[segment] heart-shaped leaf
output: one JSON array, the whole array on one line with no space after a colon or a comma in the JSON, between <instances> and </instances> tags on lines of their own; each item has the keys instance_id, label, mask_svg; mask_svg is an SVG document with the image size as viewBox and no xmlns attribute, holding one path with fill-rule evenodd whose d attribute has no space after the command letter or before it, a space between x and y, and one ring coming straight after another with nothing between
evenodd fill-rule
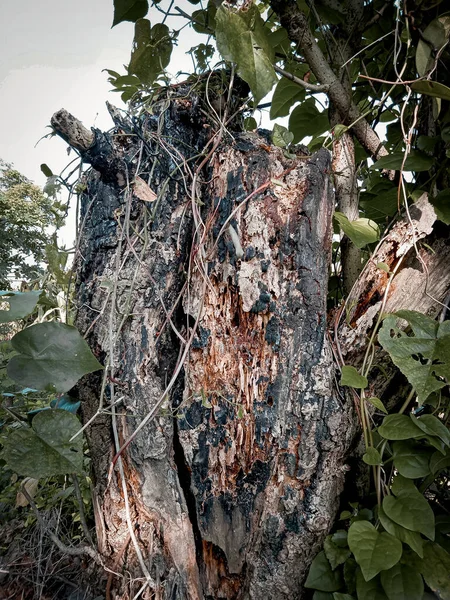
<instances>
[{"instance_id":1,"label":"heart-shaped leaf","mask_svg":"<svg viewBox=\"0 0 450 600\"><path fill-rule=\"evenodd\" d=\"M376 222L366 218L361 218L351 221L342 213L336 211L334 214L334 218L338 221L340 226L344 232L357 248L362 248L368 244L375 242L379 239L380 231Z\"/></svg>"},{"instance_id":2,"label":"heart-shaped leaf","mask_svg":"<svg viewBox=\"0 0 450 600\"><path fill-rule=\"evenodd\" d=\"M128 69L129 73L137 76L141 82L151 85L157 77L169 64L173 46L168 27L164 24L158 23L151 27L150 21L146 19L139 19L135 25L135 32L133 49Z\"/></svg>"},{"instance_id":3,"label":"heart-shaped leaf","mask_svg":"<svg viewBox=\"0 0 450 600\"><path fill-rule=\"evenodd\" d=\"M386 514L380 505L378 512L378 516L383 527L386 531L408 545L422 558L423 556L423 540L421 536L418 532L408 530L390 519Z\"/></svg>"},{"instance_id":4,"label":"heart-shaped leaf","mask_svg":"<svg viewBox=\"0 0 450 600\"><path fill-rule=\"evenodd\" d=\"M135 22L146 15L149 8L147 0L114 0L114 18L112 27L123 21L128 21Z\"/></svg>"},{"instance_id":5,"label":"heart-shaped leaf","mask_svg":"<svg viewBox=\"0 0 450 600\"><path fill-rule=\"evenodd\" d=\"M446 100L450 100L450 88L441 83L429 80L418 80L409 85L414 91L419 93L425 95Z\"/></svg>"},{"instance_id":6,"label":"heart-shaped leaf","mask_svg":"<svg viewBox=\"0 0 450 600\"><path fill-rule=\"evenodd\" d=\"M405 171L414 171L419 172L428 170L432 167L434 160L433 158L416 151L409 154L405 162L403 169ZM398 152L384 156L375 162L369 169L379 169L400 170L402 166L404 158L404 153Z\"/></svg>"},{"instance_id":7,"label":"heart-shaped leaf","mask_svg":"<svg viewBox=\"0 0 450 600\"><path fill-rule=\"evenodd\" d=\"M446 385L445 380L450 381L450 334L448 322L438 323L422 314L420 324L418 324L418 313L411 311L402 310L393 315L386 317L378 337L381 345L389 354L393 362L402 372L417 392L419 402L423 404L430 394ZM413 331L414 335L410 336L405 335L396 325L396 316L409 322ZM428 321L427 329L424 331L424 324ZM435 332L430 336L431 326Z\"/></svg>"},{"instance_id":8,"label":"heart-shaped leaf","mask_svg":"<svg viewBox=\"0 0 450 600\"><path fill-rule=\"evenodd\" d=\"M378 577L374 578L369 581L365 580L361 570L358 570L356 576L356 588L357 592L358 600L388 600L388 599L384 592Z\"/></svg>"},{"instance_id":9,"label":"heart-shaped leaf","mask_svg":"<svg viewBox=\"0 0 450 600\"><path fill-rule=\"evenodd\" d=\"M365 580L369 581L381 571L389 569L393 566L400 560L402 553L402 544L398 539L387 533L379 533L372 524L366 521L357 521L352 524L349 530L348 537L349 546L354 555L357 562L361 569Z\"/></svg>"},{"instance_id":10,"label":"heart-shaped leaf","mask_svg":"<svg viewBox=\"0 0 450 600\"><path fill-rule=\"evenodd\" d=\"M9 303L9 310L0 310L0 323L5 323L15 321L23 318L32 313L39 299L42 290L38 290L36 291L24 292L0 291L0 302L5 302Z\"/></svg>"},{"instance_id":11,"label":"heart-shaped leaf","mask_svg":"<svg viewBox=\"0 0 450 600\"><path fill-rule=\"evenodd\" d=\"M289 130L294 133L294 143L298 143L305 137L309 136L316 137L328 130L330 127L327 111L319 112L314 98L309 98L297 105L292 112L289 119Z\"/></svg>"},{"instance_id":12,"label":"heart-shaped leaf","mask_svg":"<svg viewBox=\"0 0 450 600\"><path fill-rule=\"evenodd\" d=\"M411 414L411 418L416 425L421 429L428 435L437 437L443 441L445 445L450 446L450 431L438 418L433 415L425 414L420 417L416 418Z\"/></svg>"},{"instance_id":13,"label":"heart-shaped leaf","mask_svg":"<svg viewBox=\"0 0 450 600\"><path fill-rule=\"evenodd\" d=\"M283 117L288 115L292 106L297 102L305 98L305 90L298 84L284 77L282 77L276 85L271 104L270 113L270 118L275 119L279 117Z\"/></svg>"},{"instance_id":14,"label":"heart-shaped leaf","mask_svg":"<svg viewBox=\"0 0 450 600\"><path fill-rule=\"evenodd\" d=\"M385 417L382 424L378 429L379 434L386 439L391 440L404 440L423 437L424 432L406 415L402 414L393 414Z\"/></svg>"},{"instance_id":15,"label":"heart-shaped leaf","mask_svg":"<svg viewBox=\"0 0 450 600\"><path fill-rule=\"evenodd\" d=\"M435 452L432 456L430 460L430 469L433 474L435 474L444 469L450 466L450 451L447 451L443 456L441 452Z\"/></svg>"},{"instance_id":16,"label":"heart-shaped leaf","mask_svg":"<svg viewBox=\"0 0 450 600\"><path fill-rule=\"evenodd\" d=\"M32 428L25 427L12 431L5 440L2 455L9 468L21 475L38 479L58 475L83 472L83 437L80 435L70 442L71 437L79 431L81 426L76 416L67 411L55 409L41 412L35 416L32 422Z\"/></svg>"},{"instance_id":17,"label":"heart-shaped leaf","mask_svg":"<svg viewBox=\"0 0 450 600\"><path fill-rule=\"evenodd\" d=\"M272 137L273 145L283 148L287 147L293 141L294 135L286 128L276 123L275 124L273 130Z\"/></svg>"},{"instance_id":18,"label":"heart-shaped leaf","mask_svg":"<svg viewBox=\"0 0 450 600\"><path fill-rule=\"evenodd\" d=\"M273 66L274 53L268 38L268 31L257 7L252 4L244 10L237 10L225 7L222 3L216 14L216 40L218 50L224 60L236 63L238 73L244 81L248 83L254 97L256 105L267 94L278 81Z\"/></svg>"},{"instance_id":19,"label":"heart-shaped leaf","mask_svg":"<svg viewBox=\"0 0 450 600\"><path fill-rule=\"evenodd\" d=\"M341 370L341 380L340 384L343 386L347 386L360 389L364 389L368 385L368 381L366 377L360 375L356 368L352 366L348 366L344 365Z\"/></svg>"},{"instance_id":20,"label":"heart-shaped leaf","mask_svg":"<svg viewBox=\"0 0 450 600\"><path fill-rule=\"evenodd\" d=\"M409 441L400 441L393 444L394 458L394 464L399 473L406 478L413 479L424 477L430 473L430 459L433 452L431 449L422 447Z\"/></svg>"},{"instance_id":21,"label":"heart-shaped leaf","mask_svg":"<svg viewBox=\"0 0 450 600\"><path fill-rule=\"evenodd\" d=\"M405 565L398 564L388 570L382 572L380 577L382 586L389 600L422 600L424 590L424 586L422 577L419 572L412 571Z\"/></svg>"},{"instance_id":22,"label":"heart-shaped leaf","mask_svg":"<svg viewBox=\"0 0 450 600\"><path fill-rule=\"evenodd\" d=\"M325 592L329 592L338 591L341 587L342 583L341 574L337 571L333 571L329 562L323 550L313 559L305 584L305 588L313 589Z\"/></svg>"},{"instance_id":23,"label":"heart-shaped leaf","mask_svg":"<svg viewBox=\"0 0 450 600\"><path fill-rule=\"evenodd\" d=\"M46 322L29 327L16 334L11 340L12 348L19 353L10 360L7 368L8 376L22 385L36 388L40 390L53 389L60 393L64 393L73 387L83 375L103 368L91 352L86 342L81 336L76 328L58 322Z\"/></svg>"},{"instance_id":24,"label":"heart-shaped leaf","mask_svg":"<svg viewBox=\"0 0 450 600\"><path fill-rule=\"evenodd\" d=\"M372 447L368 447L366 451L363 456L363 460L366 464L371 465L380 465L382 464L382 460L381 456L379 452L376 448Z\"/></svg>"},{"instance_id":25,"label":"heart-shaped leaf","mask_svg":"<svg viewBox=\"0 0 450 600\"><path fill-rule=\"evenodd\" d=\"M324 544L324 551L333 571L341 564L342 564L350 557L351 553L348 547L340 547L334 543L331 535L326 537Z\"/></svg>"},{"instance_id":26,"label":"heart-shaped leaf","mask_svg":"<svg viewBox=\"0 0 450 600\"><path fill-rule=\"evenodd\" d=\"M427 501L410 480L397 475L392 488L397 497L391 495L384 498L382 506L385 513L391 520L407 529L421 533L430 539L434 541L435 529L435 525L434 514ZM411 485L406 484L405 481L409 481Z\"/></svg>"},{"instance_id":27,"label":"heart-shaped leaf","mask_svg":"<svg viewBox=\"0 0 450 600\"><path fill-rule=\"evenodd\" d=\"M450 224L450 189L447 188L438 193L434 198L430 198L430 201L434 208L438 219L448 225Z\"/></svg>"},{"instance_id":28,"label":"heart-shaped leaf","mask_svg":"<svg viewBox=\"0 0 450 600\"><path fill-rule=\"evenodd\" d=\"M438 544L427 542L424 547L424 555L422 573L426 583L438 596L442 600L450 600L450 554Z\"/></svg>"}]
</instances>

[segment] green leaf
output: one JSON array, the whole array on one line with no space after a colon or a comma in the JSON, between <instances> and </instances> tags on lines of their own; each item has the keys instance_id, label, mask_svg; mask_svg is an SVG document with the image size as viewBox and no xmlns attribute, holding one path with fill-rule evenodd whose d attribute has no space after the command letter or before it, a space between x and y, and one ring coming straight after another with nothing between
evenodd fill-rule
<instances>
[{"instance_id":1,"label":"green leaf","mask_svg":"<svg viewBox=\"0 0 450 600\"><path fill-rule=\"evenodd\" d=\"M414 423L427 434L431 436L437 437L444 442L445 445L450 446L450 432L446 426L436 417L429 414L425 414L418 418L411 415L410 416Z\"/></svg>"},{"instance_id":2,"label":"green leaf","mask_svg":"<svg viewBox=\"0 0 450 600\"><path fill-rule=\"evenodd\" d=\"M388 188L382 185L377 185L369 191L362 192L360 196L360 206L363 211L364 209L365 216L373 220L380 219L384 221L386 216L394 216L398 211L398 190L390 187Z\"/></svg>"},{"instance_id":3,"label":"green leaf","mask_svg":"<svg viewBox=\"0 0 450 600\"><path fill-rule=\"evenodd\" d=\"M44 163L40 165L40 169L43 174L47 177L52 177L53 175L53 173L46 163Z\"/></svg>"},{"instance_id":4,"label":"green leaf","mask_svg":"<svg viewBox=\"0 0 450 600\"><path fill-rule=\"evenodd\" d=\"M378 427L378 433L384 438L390 440L404 440L412 438L418 438L423 436L423 432L407 415L401 414L392 414L384 417L382 425Z\"/></svg>"},{"instance_id":5,"label":"green leaf","mask_svg":"<svg viewBox=\"0 0 450 600\"><path fill-rule=\"evenodd\" d=\"M70 276L70 272L65 273L62 267L62 264L67 262L67 253L59 251L56 245L52 244L47 244L45 247L45 251L49 270L55 277L58 284L63 285L67 283Z\"/></svg>"},{"instance_id":6,"label":"green leaf","mask_svg":"<svg viewBox=\"0 0 450 600\"><path fill-rule=\"evenodd\" d=\"M416 66L417 72L421 78L431 69L433 62L431 54L431 49L429 45L423 40L419 39L416 49Z\"/></svg>"},{"instance_id":7,"label":"green leaf","mask_svg":"<svg viewBox=\"0 0 450 600\"><path fill-rule=\"evenodd\" d=\"M359 389L363 389L367 387L368 383L367 378L359 374L355 367L349 366L343 366L341 370L341 379L340 384L343 386L347 386Z\"/></svg>"},{"instance_id":8,"label":"green leaf","mask_svg":"<svg viewBox=\"0 0 450 600\"><path fill-rule=\"evenodd\" d=\"M379 398L375 397L370 397L365 399L366 402L368 402L374 406L381 411L387 414L387 411L382 402Z\"/></svg>"},{"instance_id":9,"label":"green leaf","mask_svg":"<svg viewBox=\"0 0 450 600\"><path fill-rule=\"evenodd\" d=\"M292 112L289 119L289 130L294 133L294 143L298 143L304 138L308 136L316 137L328 130L330 128L328 116L326 111L319 112L316 105L314 98L310 98L300 103Z\"/></svg>"},{"instance_id":10,"label":"green leaf","mask_svg":"<svg viewBox=\"0 0 450 600\"><path fill-rule=\"evenodd\" d=\"M434 541L435 529L435 525L434 514L426 499L420 493L411 482L412 487L404 487L396 492L393 486L393 490L397 497L392 496L386 496L383 500L382 507L385 513L391 520L407 529L421 533L430 539ZM396 479L400 479L398 475Z\"/></svg>"},{"instance_id":11,"label":"green leaf","mask_svg":"<svg viewBox=\"0 0 450 600\"><path fill-rule=\"evenodd\" d=\"M292 133L286 128L276 123L273 128L272 139L274 145L283 148L287 147L292 141L294 137L293 133Z\"/></svg>"},{"instance_id":12,"label":"green leaf","mask_svg":"<svg viewBox=\"0 0 450 600\"><path fill-rule=\"evenodd\" d=\"M288 115L292 107L295 103L304 99L305 97L305 89L300 87L298 84L284 77L282 77L277 84L272 99L270 110L270 119L275 119L279 117L283 117Z\"/></svg>"},{"instance_id":13,"label":"green leaf","mask_svg":"<svg viewBox=\"0 0 450 600\"><path fill-rule=\"evenodd\" d=\"M135 25L135 31L133 49L128 69L129 73L137 76L141 82L150 85L154 82L157 77L169 64L173 46L168 27L164 24L155 24L152 28L149 20L145 19L139 19Z\"/></svg>"},{"instance_id":14,"label":"green leaf","mask_svg":"<svg viewBox=\"0 0 450 600\"><path fill-rule=\"evenodd\" d=\"M41 411L32 421L32 428L24 427L15 430L9 433L5 440L2 455L9 467L18 474L37 479L76 472L80 473L83 469L83 438L80 434L71 443L69 439L80 430L81 426L76 416L64 410L55 410Z\"/></svg>"},{"instance_id":15,"label":"green leaf","mask_svg":"<svg viewBox=\"0 0 450 600\"><path fill-rule=\"evenodd\" d=\"M210 0L208 4L206 9L199 10L192 12L192 27L197 33L209 35L215 31L216 27L216 23L215 19L217 10L216 4Z\"/></svg>"},{"instance_id":16,"label":"green leaf","mask_svg":"<svg viewBox=\"0 0 450 600\"><path fill-rule=\"evenodd\" d=\"M362 248L368 244L376 241L379 239L380 233L378 225L372 220L365 218L361 218L351 221L342 213L335 211L334 217L338 222L344 232L351 240L357 248Z\"/></svg>"},{"instance_id":17,"label":"green leaf","mask_svg":"<svg viewBox=\"0 0 450 600\"><path fill-rule=\"evenodd\" d=\"M416 66L418 74L422 77L431 69L434 63L434 58L432 54L432 49L437 53L444 45L448 41L450 26L450 17L443 15L432 21L424 30L416 48Z\"/></svg>"},{"instance_id":18,"label":"green leaf","mask_svg":"<svg viewBox=\"0 0 450 600\"><path fill-rule=\"evenodd\" d=\"M324 545L324 551L333 571L341 564L342 564L349 558L351 554L350 550L346 547L340 547L334 543L331 534L325 538Z\"/></svg>"},{"instance_id":19,"label":"green leaf","mask_svg":"<svg viewBox=\"0 0 450 600\"><path fill-rule=\"evenodd\" d=\"M426 477L430 472L429 462L432 454L432 450L427 448L422 447L409 441L400 441L393 444L394 460L395 467L402 476L411 479Z\"/></svg>"},{"instance_id":20,"label":"green leaf","mask_svg":"<svg viewBox=\"0 0 450 600\"><path fill-rule=\"evenodd\" d=\"M22 385L42 390L52 388L61 393L68 391L83 375L103 368L91 352L86 342L81 336L76 328L58 322L47 322L40 324L34 325L16 334L11 341L13 349L19 353L10 360L7 368L8 376Z\"/></svg>"},{"instance_id":21,"label":"green leaf","mask_svg":"<svg viewBox=\"0 0 450 600\"><path fill-rule=\"evenodd\" d=\"M332 592L337 591L341 588L342 580L339 571L333 571L328 560L327 559L324 551L322 551L313 559L305 584L305 588L313 589L325 592Z\"/></svg>"},{"instance_id":22,"label":"green leaf","mask_svg":"<svg viewBox=\"0 0 450 600\"><path fill-rule=\"evenodd\" d=\"M430 461L430 469L433 475L437 474L440 471L449 467L450 467L450 451L447 451L445 455L438 451L432 454Z\"/></svg>"},{"instance_id":23,"label":"green leaf","mask_svg":"<svg viewBox=\"0 0 450 600\"><path fill-rule=\"evenodd\" d=\"M376 266L381 270L382 270L387 273L390 273L390 269L388 265L386 263L382 262L378 262Z\"/></svg>"},{"instance_id":24,"label":"green leaf","mask_svg":"<svg viewBox=\"0 0 450 600\"><path fill-rule=\"evenodd\" d=\"M41 289L36 291L24 292L0 291L0 302L7 302L10 307L8 311L4 310L0 310L0 323L6 323L22 319L32 313L36 306L42 291Z\"/></svg>"},{"instance_id":25,"label":"green leaf","mask_svg":"<svg viewBox=\"0 0 450 600\"><path fill-rule=\"evenodd\" d=\"M343 571L346 590L352 594L356 592L356 573L360 570L356 562L353 558L349 558L344 564Z\"/></svg>"},{"instance_id":26,"label":"green leaf","mask_svg":"<svg viewBox=\"0 0 450 600\"><path fill-rule=\"evenodd\" d=\"M382 506L380 506L378 510L378 516L383 527L386 531L411 547L418 556L423 557L423 541L419 533L405 528L391 520L386 514Z\"/></svg>"},{"instance_id":27,"label":"green leaf","mask_svg":"<svg viewBox=\"0 0 450 600\"><path fill-rule=\"evenodd\" d=\"M372 447L368 447L365 453L362 458L365 463L369 465L380 465L382 464L382 460L381 456L379 452L376 448Z\"/></svg>"},{"instance_id":28,"label":"green leaf","mask_svg":"<svg viewBox=\"0 0 450 600\"><path fill-rule=\"evenodd\" d=\"M135 22L139 19L144 17L147 13L149 8L147 0L113 0L114 4L114 17L112 27L124 21L128 21Z\"/></svg>"},{"instance_id":29,"label":"green leaf","mask_svg":"<svg viewBox=\"0 0 450 600\"><path fill-rule=\"evenodd\" d=\"M396 316L406 320L410 323L415 336L408 336L396 327L396 318L392 315L386 317L380 330L378 337L380 344L389 354L394 363L406 377L417 393L420 404L424 403L429 395L447 384L442 379L450 380L450 336L448 332L448 326L444 323L439 324L422 314L419 322L418 313L404 310L396 312Z\"/></svg>"},{"instance_id":30,"label":"green leaf","mask_svg":"<svg viewBox=\"0 0 450 600\"><path fill-rule=\"evenodd\" d=\"M354 597L348 594L341 593L337 592L334 592L333 595L333 600L354 600Z\"/></svg>"},{"instance_id":31,"label":"green leaf","mask_svg":"<svg viewBox=\"0 0 450 600\"><path fill-rule=\"evenodd\" d=\"M350 526L348 537L349 546L354 555L356 560L362 571L365 580L368 581L374 577L381 571L389 569L393 566L400 560L402 553L402 544L398 539L387 533L379 533L372 524L366 521L357 521Z\"/></svg>"},{"instance_id":32,"label":"green leaf","mask_svg":"<svg viewBox=\"0 0 450 600\"><path fill-rule=\"evenodd\" d=\"M141 83L139 78L135 75L125 75L123 76L119 76L116 80L114 84L117 87L127 86L130 85L137 86Z\"/></svg>"},{"instance_id":33,"label":"green leaf","mask_svg":"<svg viewBox=\"0 0 450 600\"><path fill-rule=\"evenodd\" d=\"M437 544L428 542L424 547L424 556L422 573L426 583L430 587L432 591L436 592L441 600L450 600L450 554Z\"/></svg>"},{"instance_id":34,"label":"green leaf","mask_svg":"<svg viewBox=\"0 0 450 600\"><path fill-rule=\"evenodd\" d=\"M271 31L268 36L269 43L275 52L282 53L286 55L289 53L291 44L287 31L282 26L274 31ZM305 64L304 72L306 72L307 68Z\"/></svg>"},{"instance_id":35,"label":"green leaf","mask_svg":"<svg viewBox=\"0 0 450 600\"><path fill-rule=\"evenodd\" d=\"M356 576L356 587L358 600L388 600L388 599L384 592L378 577L374 578L369 581L366 581L362 574L361 570L358 570Z\"/></svg>"},{"instance_id":36,"label":"green leaf","mask_svg":"<svg viewBox=\"0 0 450 600\"><path fill-rule=\"evenodd\" d=\"M331 540L334 544L340 548L348 548L348 543L347 538L348 536L347 531L343 530L338 530L338 531L333 534L332 533Z\"/></svg>"},{"instance_id":37,"label":"green leaf","mask_svg":"<svg viewBox=\"0 0 450 600\"><path fill-rule=\"evenodd\" d=\"M434 160L433 158L419 152L413 151L408 156L405 162L404 171L416 171L414 172L428 171L432 167ZM370 169L377 169L400 170L404 159L404 153L400 152L396 152L382 157L371 166Z\"/></svg>"},{"instance_id":38,"label":"green leaf","mask_svg":"<svg viewBox=\"0 0 450 600\"><path fill-rule=\"evenodd\" d=\"M268 39L268 33L258 9L255 5L250 5L249 9L236 10L232 8L227 8L222 4L216 14L216 40L218 50L224 60L236 63L238 73L248 84L254 97L256 104L271 91L272 87L278 81L273 67L274 53Z\"/></svg>"},{"instance_id":39,"label":"green leaf","mask_svg":"<svg viewBox=\"0 0 450 600\"><path fill-rule=\"evenodd\" d=\"M422 600L424 590L424 586L422 577L419 572L412 571L405 565L398 564L388 570L382 572L380 577L382 586L389 600Z\"/></svg>"},{"instance_id":40,"label":"green leaf","mask_svg":"<svg viewBox=\"0 0 450 600\"><path fill-rule=\"evenodd\" d=\"M313 595L313 600L333 600L333 594L325 592L319 591L315 591Z\"/></svg>"},{"instance_id":41,"label":"green leaf","mask_svg":"<svg viewBox=\"0 0 450 600\"><path fill-rule=\"evenodd\" d=\"M445 224L450 225L450 189L445 189L437 194L434 198L430 198L430 201L434 208L438 219L445 223Z\"/></svg>"},{"instance_id":42,"label":"green leaf","mask_svg":"<svg viewBox=\"0 0 450 600\"><path fill-rule=\"evenodd\" d=\"M253 131L257 129L258 125L255 118L253 117L246 117L244 120L244 129L247 131Z\"/></svg>"}]
</instances>

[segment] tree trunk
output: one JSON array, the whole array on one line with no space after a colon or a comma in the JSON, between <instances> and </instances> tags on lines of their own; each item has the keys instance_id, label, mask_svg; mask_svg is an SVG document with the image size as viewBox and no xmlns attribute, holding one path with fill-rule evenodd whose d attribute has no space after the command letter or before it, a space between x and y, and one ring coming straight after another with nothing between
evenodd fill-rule
<instances>
[{"instance_id":1,"label":"tree trunk","mask_svg":"<svg viewBox=\"0 0 450 600\"><path fill-rule=\"evenodd\" d=\"M110 559L111 570L124 576L109 575L106 597L131 598L144 585L143 598L301 598L307 570L335 519L345 475L345 456L356 429L351 405L342 406L334 389L334 368L326 334L326 300L334 199L329 177L330 157L325 149L310 157L285 158L283 151L270 145L265 134L235 133L220 144L191 96L160 103L157 113L130 121L115 114L116 137L94 131L95 137L76 135L89 141L80 154L98 170L89 173L83 195L77 276L78 326L106 368L106 379L95 374L85 378L79 387L95 479L95 510L99 550ZM70 143L70 131L63 136Z\"/></svg>"}]
</instances>

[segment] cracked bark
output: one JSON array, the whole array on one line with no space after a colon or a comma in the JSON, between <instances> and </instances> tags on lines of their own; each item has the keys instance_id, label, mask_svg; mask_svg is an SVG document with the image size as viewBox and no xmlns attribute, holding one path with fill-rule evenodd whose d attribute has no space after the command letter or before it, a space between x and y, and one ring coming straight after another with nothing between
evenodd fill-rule
<instances>
[{"instance_id":1,"label":"cracked bark","mask_svg":"<svg viewBox=\"0 0 450 600\"><path fill-rule=\"evenodd\" d=\"M93 145L79 152L99 170L90 172L82 202L82 228L77 264L77 324L98 357L106 364L110 345L110 310L114 310L113 334L123 319L125 324L114 338L115 357L113 373L122 402L118 417L120 442L124 442L162 394L175 368L183 345L166 320L180 293L184 297L171 316L171 322L186 339L197 317L200 323L184 368L159 413L132 442L123 457L133 524L156 587L143 596L174 599L301 598L307 569L333 522L345 476L345 456L356 429L351 406L341 407L334 389L334 368L325 333L327 283L331 244L331 221L334 199L329 177L330 155L324 150L313 156L288 159L261 134L238 134L217 149L199 187L203 221L211 225L204 240L208 282L200 315L203 275L195 270L184 288L193 230L189 196L185 186L186 173L180 174L173 161L178 152L189 158L203 148L210 128L195 115L195 102L174 99L162 120L155 114L140 121L140 136L114 137L94 132L99 147L114 149L97 157ZM94 474L97 534L101 552L114 564L128 538L124 501L116 471L108 485L107 476L114 450L109 414L101 414L87 430ZM113 171L118 168L132 182L141 138L145 143L138 173L144 180L154 167L150 188L160 196L154 205L129 194ZM125 578L113 581L117 599L133 597L140 584L131 581L142 576L130 543L123 554ZM85 422L97 411L102 376L93 373L79 384ZM116 306L111 307L109 291L115 279L118 291ZM235 231L244 254L240 256L228 224ZM120 270L116 271L117 255L121 246Z\"/></svg>"}]
</instances>

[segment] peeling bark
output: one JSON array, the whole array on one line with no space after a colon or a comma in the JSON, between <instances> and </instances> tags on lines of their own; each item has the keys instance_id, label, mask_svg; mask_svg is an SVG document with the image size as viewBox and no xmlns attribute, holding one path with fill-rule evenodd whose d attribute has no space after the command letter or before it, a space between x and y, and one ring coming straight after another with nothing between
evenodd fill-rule
<instances>
[{"instance_id":1,"label":"peeling bark","mask_svg":"<svg viewBox=\"0 0 450 600\"><path fill-rule=\"evenodd\" d=\"M338 330L338 340L339 349L345 362L358 368L362 363L367 346L367 342L373 331L380 313L385 314L404 309L418 311L434 318L444 311L450 289L450 272L448 265L450 260L449 227L438 221L433 207L425 194L409 208L410 219L406 213L385 236L364 268L347 301L348 313L341 321ZM410 388L407 382L375 339L373 366L382 365L383 369L373 368L369 379L370 393L382 398L389 410L402 403ZM378 267L383 262L394 276L391 282L389 272Z\"/></svg>"},{"instance_id":2,"label":"peeling bark","mask_svg":"<svg viewBox=\"0 0 450 600\"><path fill-rule=\"evenodd\" d=\"M311 157L285 158L281 149L269 146L264 134L238 134L222 143L201 175L196 192L204 226L201 245L193 243L201 226L193 216L189 178L193 163L182 163L202 151L210 135L210 125L195 112L195 102L185 96L157 114L141 118L138 134L119 143L101 134L116 152L96 162L94 145L81 154L99 170L90 174L82 203L82 228L77 269L78 325L99 358L110 365L107 398L114 404L120 447L156 405L161 408L122 454L129 504L129 518L153 581L143 598L301 598L307 569L333 522L344 481L346 452L354 436L355 422L351 406L341 407L334 386L334 366L325 335L327 282L331 243L331 218L334 200L329 178L330 158L325 150ZM126 577L113 583L117 598L131 598L141 585L142 575L129 535L124 494L117 469L107 478L112 458L116 452L109 414L101 413L87 429L94 473L97 531L101 551L117 569L116 558L122 556ZM79 387L85 422L96 414L102 384L98 373L85 378ZM158 196L154 203L144 203L112 176L118 163L130 182L138 174ZM193 342L182 369L178 362L193 331ZM166 387L177 368L180 372L177 382L165 396Z\"/></svg>"}]
</instances>

